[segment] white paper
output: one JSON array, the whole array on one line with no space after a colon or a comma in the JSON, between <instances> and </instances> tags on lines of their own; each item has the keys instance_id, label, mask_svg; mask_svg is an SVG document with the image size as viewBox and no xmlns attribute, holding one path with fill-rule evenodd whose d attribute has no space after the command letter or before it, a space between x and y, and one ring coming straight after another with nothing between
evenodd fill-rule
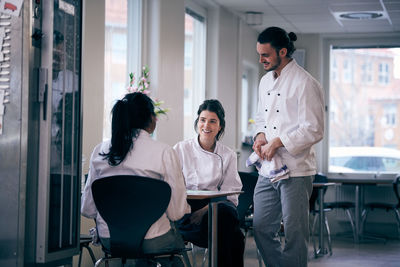
<instances>
[{"instance_id":1,"label":"white paper","mask_svg":"<svg viewBox=\"0 0 400 267\"><path fill-rule=\"evenodd\" d=\"M0 135L2 135L3 129L3 116L0 116Z\"/></svg>"},{"instance_id":2,"label":"white paper","mask_svg":"<svg viewBox=\"0 0 400 267\"><path fill-rule=\"evenodd\" d=\"M0 90L0 105L3 105L4 98L5 94L5 90L1 89Z\"/></svg>"},{"instance_id":3,"label":"white paper","mask_svg":"<svg viewBox=\"0 0 400 267\"><path fill-rule=\"evenodd\" d=\"M23 1L24 0L0 0L0 12L6 14L7 14L18 17L20 13L21 8Z\"/></svg>"},{"instance_id":4,"label":"white paper","mask_svg":"<svg viewBox=\"0 0 400 267\"><path fill-rule=\"evenodd\" d=\"M0 135L2 134L3 128L3 121L4 107L3 103L5 92L5 90L0 90Z\"/></svg>"},{"instance_id":5,"label":"white paper","mask_svg":"<svg viewBox=\"0 0 400 267\"><path fill-rule=\"evenodd\" d=\"M62 0L59 0L59 9L64 11L64 12L73 16L75 15L75 7L73 5L66 2Z\"/></svg>"}]
</instances>

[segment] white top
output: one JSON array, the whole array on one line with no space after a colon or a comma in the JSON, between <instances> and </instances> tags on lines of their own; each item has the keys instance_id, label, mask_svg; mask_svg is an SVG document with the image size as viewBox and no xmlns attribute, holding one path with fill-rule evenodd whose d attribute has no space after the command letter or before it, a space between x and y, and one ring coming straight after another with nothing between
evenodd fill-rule
<instances>
[{"instance_id":1,"label":"white top","mask_svg":"<svg viewBox=\"0 0 400 267\"><path fill-rule=\"evenodd\" d=\"M241 191L242 185L237 168L237 157L235 152L226 146L217 141L214 152L209 152L203 149L199 144L197 136L196 138L190 139L177 143L174 147L178 154L182 167L183 174L186 182L186 188L189 190L234 191ZM227 199L234 203L237 207L238 203L238 195L227 196Z\"/></svg>"},{"instance_id":2,"label":"white top","mask_svg":"<svg viewBox=\"0 0 400 267\"><path fill-rule=\"evenodd\" d=\"M256 133L264 132L267 140L268 141L276 137L280 138L284 146L279 149L283 163L287 165L289 169L291 177L312 175L316 173L316 165L315 152L312 146L321 140L324 134L324 100L323 91L321 85L293 59L282 70L280 75L275 80L273 71L269 72L262 77L259 87L259 98L258 109L256 117Z\"/></svg>"},{"instance_id":3,"label":"white top","mask_svg":"<svg viewBox=\"0 0 400 267\"><path fill-rule=\"evenodd\" d=\"M186 198L186 190L178 158L175 151L169 145L153 140L147 131L141 130L139 136L134 142L133 148L127 155L123 162L116 166L112 166L98 154L104 152L108 153L110 145L110 141L106 141L96 146L91 156L90 167L88 177L82 197L81 212L85 217L92 218L96 218L97 227L99 236L106 238L110 237L109 231L107 225L98 212L95 206L92 194L91 187L93 181L105 177L115 175L135 175L149 177L165 181L171 186L171 199L168 207L166 213L150 227L145 237L147 240L167 233L171 229L169 219L173 221L180 219L185 213L190 213L190 207L187 203Z\"/></svg>"}]
</instances>

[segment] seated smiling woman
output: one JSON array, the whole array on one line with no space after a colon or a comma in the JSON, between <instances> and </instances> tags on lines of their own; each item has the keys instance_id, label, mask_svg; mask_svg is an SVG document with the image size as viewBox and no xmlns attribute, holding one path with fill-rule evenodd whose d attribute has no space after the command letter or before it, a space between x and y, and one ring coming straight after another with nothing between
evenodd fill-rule
<instances>
[{"instance_id":1,"label":"seated smiling woman","mask_svg":"<svg viewBox=\"0 0 400 267\"><path fill-rule=\"evenodd\" d=\"M186 189L191 190L232 191L241 190L242 186L241 182L237 169L237 157L235 152L218 141L224 132L225 126L225 116L224 110L221 104L218 100L205 100L200 106L197 113L198 117L195 121L194 126L198 136L194 138L177 143L174 148L177 152L183 168L182 170L186 183ZM238 204L238 195L227 196L227 200L218 203L218 266L223 267L243 267L244 237L239 227L239 222L236 207ZM208 241L208 207L207 203L200 201L189 201L193 212L179 221L179 229L183 236L184 240L189 241L201 247L207 247Z\"/></svg>"}]
</instances>

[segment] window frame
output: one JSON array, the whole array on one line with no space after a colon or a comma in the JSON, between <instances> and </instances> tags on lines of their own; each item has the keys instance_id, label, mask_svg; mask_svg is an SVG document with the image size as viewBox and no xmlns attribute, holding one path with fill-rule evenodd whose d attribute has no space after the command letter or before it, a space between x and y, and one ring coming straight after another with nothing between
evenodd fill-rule
<instances>
[{"instance_id":1,"label":"window frame","mask_svg":"<svg viewBox=\"0 0 400 267\"><path fill-rule=\"evenodd\" d=\"M325 135L322 144L322 149L320 150L319 161L321 164L319 170L327 174L328 178L338 178L361 179L390 178L395 178L396 173L363 172L346 173L328 172L329 166L329 136L330 128L329 130L330 114L330 79L331 61L330 54L332 47L351 48L377 48L400 47L400 38L393 34L387 33L389 34L381 33L383 34L378 34L374 37L370 37L364 34L360 34L352 37L342 35L328 36L322 36L322 52L323 56L321 58L323 85L325 93L325 101L327 109L325 113Z\"/></svg>"}]
</instances>

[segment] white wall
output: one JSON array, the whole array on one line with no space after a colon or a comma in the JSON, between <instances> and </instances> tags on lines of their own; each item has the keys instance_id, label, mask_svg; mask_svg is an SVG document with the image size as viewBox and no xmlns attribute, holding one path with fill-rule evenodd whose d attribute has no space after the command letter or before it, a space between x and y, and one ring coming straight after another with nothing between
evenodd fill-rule
<instances>
[{"instance_id":1,"label":"white wall","mask_svg":"<svg viewBox=\"0 0 400 267\"><path fill-rule=\"evenodd\" d=\"M238 17L225 9L216 5L209 4L205 6L207 10L207 64L206 87L206 99L215 98L221 101L225 110L225 115L226 125L225 134L221 141L228 146L235 150L240 149L240 108L241 78L244 62L253 62L254 66L257 70L257 65L256 40L258 33L240 21Z\"/></svg>"},{"instance_id":2,"label":"white wall","mask_svg":"<svg viewBox=\"0 0 400 267\"><path fill-rule=\"evenodd\" d=\"M151 90L154 96L159 99L165 101L165 107L171 108L167 116L159 116L156 133L157 139L170 145L175 144L183 139L183 104L184 82L183 72L184 68L184 21L185 11L184 0L149 0L145 2L145 33L143 46L144 52L143 59L144 65L150 66L150 72Z\"/></svg>"},{"instance_id":3,"label":"white wall","mask_svg":"<svg viewBox=\"0 0 400 267\"><path fill-rule=\"evenodd\" d=\"M318 81L319 81L323 87L322 62L322 40L320 34L297 34L297 41L294 42L296 49L305 49L305 69ZM324 161L324 142L320 141L315 147L317 159L317 168L319 172L322 171L323 167L322 165ZM327 129L325 121L325 138L327 138L326 131ZM325 103L327 103L327 99L325 96ZM326 95L326 88L324 88L325 93Z\"/></svg>"},{"instance_id":4,"label":"white wall","mask_svg":"<svg viewBox=\"0 0 400 267\"><path fill-rule=\"evenodd\" d=\"M256 51L257 38L259 33L252 29L244 22L240 20L239 31L239 51L238 55L239 59L239 69L237 77L238 91L236 115L237 119L236 129L237 134L236 143L236 149L241 152L238 155L238 170L248 172L252 171L255 169L246 167L245 161L250 155L252 151L251 147L247 146L242 146L241 125L241 113L243 108L248 109L249 115L254 119L250 114L255 114L258 102L258 86L260 78L265 72L259 62L259 57ZM248 104L250 106L242 107L241 104L242 88L241 83L242 75L246 68L251 70L252 76L248 77L249 81Z\"/></svg>"},{"instance_id":5,"label":"white wall","mask_svg":"<svg viewBox=\"0 0 400 267\"><path fill-rule=\"evenodd\" d=\"M83 127L82 152L86 160L83 166L83 174L88 172L90 156L95 145L102 141L103 125L104 87L104 56L105 34L105 0L87 0L82 3L84 3L83 14L83 41L82 64L82 81L83 103ZM90 228L94 226L94 221L81 216L81 234L88 234ZM84 250L81 266L94 266L86 250ZM94 251L96 258L100 258L102 254L101 250L98 246ZM77 266L78 256L74 256L74 266Z\"/></svg>"},{"instance_id":6,"label":"white wall","mask_svg":"<svg viewBox=\"0 0 400 267\"><path fill-rule=\"evenodd\" d=\"M221 8L219 16L219 26L218 51L217 55L218 59L217 80L217 88L215 88L216 97L222 104L225 110L225 117L226 125L225 134L222 140L224 144L232 148L236 148L236 142L238 135L239 124L237 122L237 113L238 93L239 89L238 78L241 74L238 73L239 69L239 60L238 56L239 50L239 20L232 14Z\"/></svg>"},{"instance_id":7,"label":"white wall","mask_svg":"<svg viewBox=\"0 0 400 267\"><path fill-rule=\"evenodd\" d=\"M83 32L82 75L83 107L83 154L86 160L83 173L87 173L89 165L88 165L93 148L102 141L103 126L104 92L104 57L105 35L105 0L88 0L83 2L85 3L83 21Z\"/></svg>"}]
</instances>

